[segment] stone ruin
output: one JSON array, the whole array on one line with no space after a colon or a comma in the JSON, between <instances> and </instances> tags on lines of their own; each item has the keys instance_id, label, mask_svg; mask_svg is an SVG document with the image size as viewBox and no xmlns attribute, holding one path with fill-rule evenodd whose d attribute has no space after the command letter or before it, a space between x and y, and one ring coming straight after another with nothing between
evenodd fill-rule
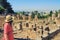
<instances>
[{"instance_id":1,"label":"stone ruin","mask_svg":"<svg viewBox=\"0 0 60 40\"><path fill-rule=\"evenodd\" d=\"M41 38L44 37L48 36L48 34L53 32L57 30L58 28L59 30L60 24L59 20L60 22L60 17L59 19L60 15L57 16L59 17L55 17L54 13L52 16L53 17L50 17L46 19L38 19L38 17L36 15L35 17L32 21L31 18L31 16L27 16L23 15L19 16L21 15L15 16L13 14L13 19L14 21L12 26L13 26L14 33L13 31L14 35L14 37L17 38L27 38L27 36L32 39L36 39L38 36L39 40L43 39ZM44 30L48 27L50 31L46 30ZM28 17L28 19L27 21L25 17ZM22 19L19 18L22 17ZM35 36L34 37L34 35L35 35Z\"/></svg>"},{"instance_id":2,"label":"stone ruin","mask_svg":"<svg viewBox=\"0 0 60 40\"><path fill-rule=\"evenodd\" d=\"M13 29L14 29L14 31L17 31L17 30L22 32L20 32L21 35L23 34L24 35L25 34L25 38L27 38L27 36L31 38L34 39L34 38L37 38L37 35L38 35L38 37L40 37L41 38L42 35L44 37L48 36L48 33L51 33L57 30L57 29L59 29L59 27L58 24L60 24L58 19L60 15L58 15L58 17L55 17L55 14L52 15L52 17L50 17L48 19L44 19L42 20L42 19L38 19L36 15L35 18L33 20L31 20L31 16L28 16L28 20L25 19L26 16L23 15L22 18L24 18L21 20L18 18L18 20L15 20L19 22L14 22ZM32 33L33 34L35 35L35 37L32 37L30 34ZM48 27L50 31L47 30L47 31L45 30ZM21 34L21 33L23 33ZM15 36L15 37L17 37ZM23 37L24 38L24 36ZM18 33L17 33L18 34ZM27 34L26 34L27 33Z\"/></svg>"}]
</instances>

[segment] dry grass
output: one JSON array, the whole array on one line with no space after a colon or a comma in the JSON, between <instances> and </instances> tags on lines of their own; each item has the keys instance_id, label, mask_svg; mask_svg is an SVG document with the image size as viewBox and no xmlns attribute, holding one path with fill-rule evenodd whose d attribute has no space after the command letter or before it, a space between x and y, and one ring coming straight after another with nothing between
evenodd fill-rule
<instances>
[{"instance_id":1,"label":"dry grass","mask_svg":"<svg viewBox=\"0 0 60 40\"><path fill-rule=\"evenodd\" d=\"M0 27L2 27L4 23L5 17L4 16L0 16Z\"/></svg>"}]
</instances>

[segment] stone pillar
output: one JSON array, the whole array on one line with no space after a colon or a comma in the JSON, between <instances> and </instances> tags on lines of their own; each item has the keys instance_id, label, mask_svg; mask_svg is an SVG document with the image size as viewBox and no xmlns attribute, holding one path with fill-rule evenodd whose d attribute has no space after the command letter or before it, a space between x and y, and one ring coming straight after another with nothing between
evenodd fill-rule
<instances>
[{"instance_id":1,"label":"stone pillar","mask_svg":"<svg viewBox=\"0 0 60 40\"><path fill-rule=\"evenodd\" d=\"M38 18L36 14L34 20L35 22L38 21Z\"/></svg>"},{"instance_id":2,"label":"stone pillar","mask_svg":"<svg viewBox=\"0 0 60 40\"><path fill-rule=\"evenodd\" d=\"M52 15L52 20L55 20L55 16L56 17L54 12Z\"/></svg>"},{"instance_id":3,"label":"stone pillar","mask_svg":"<svg viewBox=\"0 0 60 40\"><path fill-rule=\"evenodd\" d=\"M20 15L17 14L17 19L20 20Z\"/></svg>"},{"instance_id":4,"label":"stone pillar","mask_svg":"<svg viewBox=\"0 0 60 40\"><path fill-rule=\"evenodd\" d=\"M28 16L29 20L30 22L31 20L31 15Z\"/></svg>"},{"instance_id":5,"label":"stone pillar","mask_svg":"<svg viewBox=\"0 0 60 40\"><path fill-rule=\"evenodd\" d=\"M45 26L43 34L43 37L47 37L48 35L48 31L47 26Z\"/></svg>"},{"instance_id":6,"label":"stone pillar","mask_svg":"<svg viewBox=\"0 0 60 40\"><path fill-rule=\"evenodd\" d=\"M58 13L58 18L60 18L60 13Z\"/></svg>"},{"instance_id":7,"label":"stone pillar","mask_svg":"<svg viewBox=\"0 0 60 40\"><path fill-rule=\"evenodd\" d=\"M26 28L25 22L23 22L22 25L23 29Z\"/></svg>"},{"instance_id":8,"label":"stone pillar","mask_svg":"<svg viewBox=\"0 0 60 40\"><path fill-rule=\"evenodd\" d=\"M48 21L49 23L52 19L50 16L48 19Z\"/></svg>"},{"instance_id":9,"label":"stone pillar","mask_svg":"<svg viewBox=\"0 0 60 40\"><path fill-rule=\"evenodd\" d=\"M29 23L26 23L26 27L29 27Z\"/></svg>"},{"instance_id":10,"label":"stone pillar","mask_svg":"<svg viewBox=\"0 0 60 40\"><path fill-rule=\"evenodd\" d=\"M20 30L20 23L17 23L17 29Z\"/></svg>"},{"instance_id":11,"label":"stone pillar","mask_svg":"<svg viewBox=\"0 0 60 40\"><path fill-rule=\"evenodd\" d=\"M20 27L19 23L15 23L13 28L15 29L13 30L19 30L20 29L19 25Z\"/></svg>"},{"instance_id":12,"label":"stone pillar","mask_svg":"<svg viewBox=\"0 0 60 40\"><path fill-rule=\"evenodd\" d=\"M15 20L15 16L14 15L12 16L13 20Z\"/></svg>"},{"instance_id":13,"label":"stone pillar","mask_svg":"<svg viewBox=\"0 0 60 40\"><path fill-rule=\"evenodd\" d=\"M23 17L23 21L25 21L25 15L21 16Z\"/></svg>"},{"instance_id":14,"label":"stone pillar","mask_svg":"<svg viewBox=\"0 0 60 40\"><path fill-rule=\"evenodd\" d=\"M22 23L18 24L20 25L20 30L23 30L22 25Z\"/></svg>"}]
</instances>

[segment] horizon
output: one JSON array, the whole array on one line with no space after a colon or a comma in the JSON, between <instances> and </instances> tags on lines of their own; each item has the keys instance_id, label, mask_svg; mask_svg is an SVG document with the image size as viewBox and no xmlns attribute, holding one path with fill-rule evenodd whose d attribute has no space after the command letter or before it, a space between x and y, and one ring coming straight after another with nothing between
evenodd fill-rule
<instances>
[{"instance_id":1,"label":"horizon","mask_svg":"<svg viewBox=\"0 0 60 40\"><path fill-rule=\"evenodd\" d=\"M35 11L33 10L42 11L46 11L55 10L59 10L60 8L60 0L17 0L19 1L15 0L7 0L10 4L11 6L12 4L12 9L15 11Z\"/></svg>"}]
</instances>

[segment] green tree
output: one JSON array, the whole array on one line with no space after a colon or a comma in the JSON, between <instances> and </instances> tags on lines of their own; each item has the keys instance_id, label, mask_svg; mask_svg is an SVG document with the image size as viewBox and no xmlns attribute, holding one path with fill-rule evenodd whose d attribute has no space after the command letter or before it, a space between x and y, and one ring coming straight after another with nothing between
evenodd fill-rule
<instances>
[{"instance_id":1,"label":"green tree","mask_svg":"<svg viewBox=\"0 0 60 40\"><path fill-rule=\"evenodd\" d=\"M34 14L37 15L38 15L38 11L34 11Z\"/></svg>"},{"instance_id":2,"label":"green tree","mask_svg":"<svg viewBox=\"0 0 60 40\"><path fill-rule=\"evenodd\" d=\"M34 12L32 12L31 18L33 19L35 16Z\"/></svg>"},{"instance_id":3,"label":"green tree","mask_svg":"<svg viewBox=\"0 0 60 40\"><path fill-rule=\"evenodd\" d=\"M4 10L4 9L1 5L0 7L0 14L3 14Z\"/></svg>"},{"instance_id":4,"label":"green tree","mask_svg":"<svg viewBox=\"0 0 60 40\"><path fill-rule=\"evenodd\" d=\"M57 11L60 13L60 10Z\"/></svg>"},{"instance_id":5,"label":"green tree","mask_svg":"<svg viewBox=\"0 0 60 40\"><path fill-rule=\"evenodd\" d=\"M6 14L10 13L11 14L15 12L13 11L11 6L9 2L6 1L8 0L0 0L0 5L7 10L4 10L8 13ZM4 11L4 13L5 13L5 12Z\"/></svg>"},{"instance_id":6,"label":"green tree","mask_svg":"<svg viewBox=\"0 0 60 40\"><path fill-rule=\"evenodd\" d=\"M1 0L0 0L1 3L3 1Z\"/></svg>"},{"instance_id":7,"label":"green tree","mask_svg":"<svg viewBox=\"0 0 60 40\"><path fill-rule=\"evenodd\" d=\"M51 17L53 13L53 11L51 9L49 16Z\"/></svg>"},{"instance_id":8,"label":"green tree","mask_svg":"<svg viewBox=\"0 0 60 40\"><path fill-rule=\"evenodd\" d=\"M38 13L37 17L38 15L38 19L40 19L40 13Z\"/></svg>"},{"instance_id":9,"label":"green tree","mask_svg":"<svg viewBox=\"0 0 60 40\"><path fill-rule=\"evenodd\" d=\"M24 11L23 10L22 15L25 15L26 12Z\"/></svg>"},{"instance_id":10,"label":"green tree","mask_svg":"<svg viewBox=\"0 0 60 40\"><path fill-rule=\"evenodd\" d=\"M5 9L1 6L0 5L0 10L4 10Z\"/></svg>"},{"instance_id":11,"label":"green tree","mask_svg":"<svg viewBox=\"0 0 60 40\"><path fill-rule=\"evenodd\" d=\"M55 11L56 18L58 15L58 11Z\"/></svg>"}]
</instances>

